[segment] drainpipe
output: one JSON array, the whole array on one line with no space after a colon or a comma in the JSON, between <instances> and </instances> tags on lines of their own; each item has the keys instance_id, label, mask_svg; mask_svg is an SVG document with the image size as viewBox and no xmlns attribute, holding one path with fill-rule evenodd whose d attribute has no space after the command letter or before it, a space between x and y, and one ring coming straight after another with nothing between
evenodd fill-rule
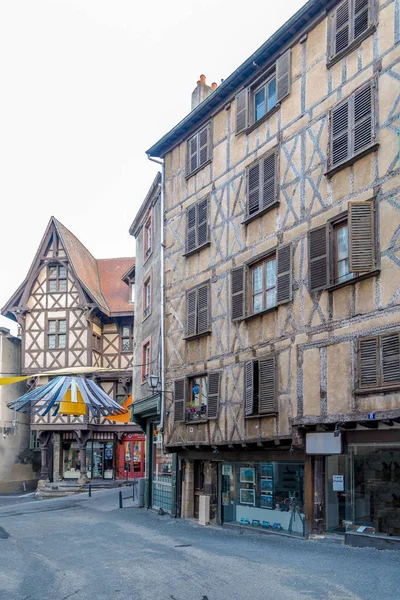
<instances>
[{"instance_id":1,"label":"drainpipe","mask_svg":"<svg viewBox=\"0 0 400 600\"><path fill-rule=\"evenodd\" d=\"M165 387L164 368L164 348L165 344L164 333L164 306L165 302L164 281L164 213L164 191L165 169L164 160L156 159L147 154L149 160L162 166L161 176L160 205L161 220L160 237L161 250L160 255L161 271L160 275L161 287L161 335L161 359L160 363L161 373L161 415L160 428L163 432L164 424L164 391Z\"/></svg>"}]
</instances>

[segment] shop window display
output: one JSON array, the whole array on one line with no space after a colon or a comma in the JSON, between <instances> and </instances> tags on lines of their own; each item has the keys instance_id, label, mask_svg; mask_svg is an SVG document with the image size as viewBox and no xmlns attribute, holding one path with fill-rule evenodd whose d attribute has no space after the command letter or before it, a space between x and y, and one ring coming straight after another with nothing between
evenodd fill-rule
<instances>
[{"instance_id":1,"label":"shop window display","mask_svg":"<svg viewBox=\"0 0 400 600\"><path fill-rule=\"evenodd\" d=\"M296 535L304 535L303 489L304 465L300 463L257 462L250 464L222 464L222 516L225 523L236 523L247 526L286 532Z\"/></svg>"}]
</instances>

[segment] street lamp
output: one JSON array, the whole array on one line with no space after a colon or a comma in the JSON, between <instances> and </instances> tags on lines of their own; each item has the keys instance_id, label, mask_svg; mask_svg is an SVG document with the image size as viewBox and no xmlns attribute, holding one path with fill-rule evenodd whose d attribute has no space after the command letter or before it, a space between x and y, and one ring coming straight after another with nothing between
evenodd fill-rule
<instances>
[{"instance_id":1,"label":"street lamp","mask_svg":"<svg viewBox=\"0 0 400 600\"><path fill-rule=\"evenodd\" d=\"M153 392L154 393L157 388L158 388L160 380L160 378L159 376L154 374L150 374L148 378L148 382L149 386Z\"/></svg>"}]
</instances>

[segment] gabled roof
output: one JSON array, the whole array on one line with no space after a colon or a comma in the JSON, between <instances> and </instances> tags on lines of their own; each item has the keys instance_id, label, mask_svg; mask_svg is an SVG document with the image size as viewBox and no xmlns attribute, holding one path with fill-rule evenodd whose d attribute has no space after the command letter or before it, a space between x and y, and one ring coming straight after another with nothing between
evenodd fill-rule
<instances>
[{"instance_id":1,"label":"gabled roof","mask_svg":"<svg viewBox=\"0 0 400 600\"><path fill-rule=\"evenodd\" d=\"M46 245L49 241L52 233L56 232L65 251L67 258L76 278L83 289L97 307L108 316L116 316L122 313L133 314L133 306L129 301L129 291L125 283L121 279L124 273L135 264L135 257L96 260L86 247L81 243L79 239L54 217L51 217L37 252L25 279L1 311L3 315L15 320L15 316L11 311L13 307L20 306L26 287L31 286L40 267Z\"/></svg>"},{"instance_id":2,"label":"gabled roof","mask_svg":"<svg viewBox=\"0 0 400 600\"><path fill-rule=\"evenodd\" d=\"M129 230L129 233L135 237L137 236L139 228L143 216L146 212L149 207L155 192L159 190L159 185L160 187L162 177L160 172L157 173L148 191L144 200L141 205Z\"/></svg>"}]
</instances>

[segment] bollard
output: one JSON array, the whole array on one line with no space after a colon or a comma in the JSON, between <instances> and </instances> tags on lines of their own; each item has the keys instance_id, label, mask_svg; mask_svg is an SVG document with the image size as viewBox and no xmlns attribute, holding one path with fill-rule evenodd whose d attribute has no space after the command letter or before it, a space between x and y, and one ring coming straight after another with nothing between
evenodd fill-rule
<instances>
[{"instance_id":1,"label":"bollard","mask_svg":"<svg viewBox=\"0 0 400 600\"><path fill-rule=\"evenodd\" d=\"M122 509L123 507L122 491L120 491L119 494L119 508Z\"/></svg>"},{"instance_id":2,"label":"bollard","mask_svg":"<svg viewBox=\"0 0 400 600\"><path fill-rule=\"evenodd\" d=\"M88 495L90 498L92 494L91 485L89 482L88 489Z\"/></svg>"}]
</instances>

